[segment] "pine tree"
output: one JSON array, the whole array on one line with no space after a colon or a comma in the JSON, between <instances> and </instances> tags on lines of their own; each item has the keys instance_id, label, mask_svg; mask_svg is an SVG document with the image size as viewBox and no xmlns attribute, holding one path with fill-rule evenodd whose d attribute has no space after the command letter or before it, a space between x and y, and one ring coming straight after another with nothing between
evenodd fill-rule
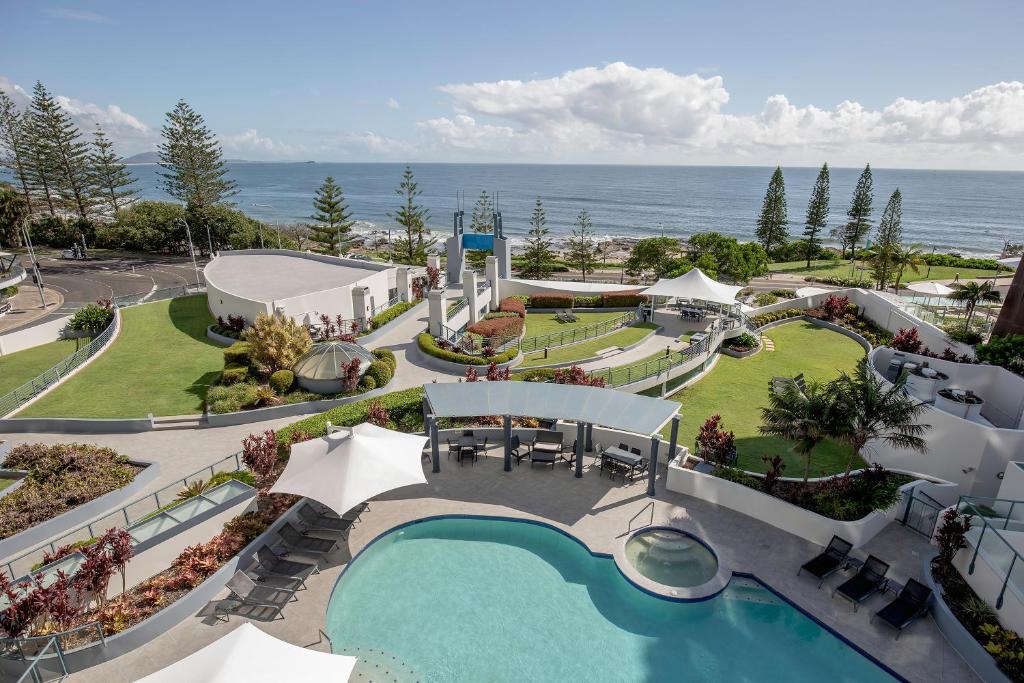
<instances>
[{"instance_id":1,"label":"pine tree","mask_svg":"<svg viewBox=\"0 0 1024 683\"><path fill-rule=\"evenodd\" d=\"M841 241L844 251L848 246L851 250L851 257L855 259L857 243L869 233L871 224L870 217L872 211L873 193L873 179L869 163L860 176L854 190L850 207L847 212L848 221L843 231Z\"/></svg>"},{"instance_id":2,"label":"pine tree","mask_svg":"<svg viewBox=\"0 0 1024 683\"><path fill-rule=\"evenodd\" d=\"M826 162L822 167L817 177L807 209L804 233L806 262L807 267L810 267L812 258L816 255L820 246L819 233L826 227L829 210L829 170Z\"/></svg>"},{"instance_id":3,"label":"pine tree","mask_svg":"<svg viewBox=\"0 0 1024 683\"><path fill-rule=\"evenodd\" d=\"M902 236L902 196L898 187L892 194L882 214L876 235L876 242L874 246L873 269L878 289L883 289L891 278L897 265L896 258L901 248Z\"/></svg>"},{"instance_id":4,"label":"pine tree","mask_svg":"<svg viewBox=\"0 0 1024 683\"><path fill-rule=\"evenodd\" d=\"M764 198L762 208L756 224L756 236L767 253L771 254L774 248L784 245L788 239L788 222L784 180L781 168L777 167L773 173Z\"/></svg>"},{"instance_id":5,"label":"pine tree","mask_svg":"<svg viewBox=\"0 0 1024 683\"><path fill-rule=\"evenodd\" d=\"M158 147L160 165L165 171L160 173L165 192L200 213L204 207L224 202L237 193L235 182L229 179L221 148L214 134L206 127L203 117L196 112L183 100L179 100L172 111L167 113L167 119L161 130L163 141Z\"/></svg>"},{"instance_id":6,"label":"pine tree","mask_svg":"<svg viewBox=\"0 0 1024 683\"><path fill-rule=\"evenodd\" d=\"M56 188L56 170L54 166L52 156L49 151L46 136L40 125L39 119L32 110L28 108L23 114L24 129L26 134L28 162L26 168L26 174L31 194L42 196L50 217L56 217L59 197Z\"/></svg>"},{"instance_id":7,"label":"pine tree","mask_svg":"<svg viewBox=\"0 0 1024 683\"><path fill-rule=\"evenodd\" d=\"M131 187L136 181L118 155L114 152L112 143L101 128L98 125L94 133L93 148L89 158L92 177L92 193L96 200L107 208L112 216L137 199L138 190Z\"/></svg>"},{"instance_id":8,"label":"pine tree","mask_svg":"<svg viewBox=\"0 0 1024 683\"><path fill-rule=\"evenodd\" d=\"M493 229L493 205L490 196L486 190L482 190L472 211L470 229L473 233L482 234L490 234ZM487 252L480 250L470 250L466 255L466 261L475 268L483 267L486 261Z\"/></svg>"},{"instance_id":9,"label":"pine tree","mask_svg":"<svg viewBox=\"0 0 1024 683\"><path fill-rule=\"evenodd\" d=\"M523 256L523 264L521 268L521 275L528 278L543 279L549 276L551 272L552 253L550 247L552 242L544 237L550 232L546 227L546 215L540 197L537 197L535 206L530 221L530 228L526 241L526 246Z\"/></svg>"},{"instance_id":10,"label":"pine tree","mask_svg":"<svg viewBox=\"0 0 1024 683\"><path fill-rule=\"evenodd\" d=\"M89 144L81 138L81 133L68 114L38 80L33 91L31 106L33 112L35 132L48 168L53 171L54 189L81 219L87 220L91 209L89 159Z\"/></svg>"},{"instance_id":11,"label":"pine tree","mask_svg":"<svg viewBox=\"0 0 1024 683\"><path fill-rule=\"evenodd\" d=\"M422 265L426 263L426 250L437 241L427 233L426 225L429 220L429 211L422 205L417 202L417 198L421 193L410 166L406 166L401 182L395 192L403 200L396 212L387 214L398 223L404 233L395 240L392 246L392 256L395 261L411 265Z\"/></svg>"},{"instance_id":12,"label":"pine tree","mask_svg":"<svg viewBox=\"0 0 1024 683\"><path fill-rule=\"evenodd\" d=\"M318 252L337 255L342 242L355 223L350 220L351 215L345 202L342 188L334 182L333 177L327 176L321 186L317 191L313 203L316 212L310 218L316 223L310 227L312 232L310 239L320 247Z\"/></svg>"},{"instance_id":13,"label":"pine tree","mask_svg":"<svg viewBox=\"0 0 1024 683\"><path fill-rule=\"evenodd\" d=\"M593 271L599 260L597 248L593 238L592 222L587 210L581 210L577 217L575 226L568 241L567 250L567 261L570 266L577 268L582 272L583 282L586 282L586 274Z\"/></svg>"},{"instance_id":14,"label":"pine tree","mask_svg":"<svg viewBox=\"0 0 1024 683\"><path fill-rule=\"evenodd\" d=\"M25 115L19 112L12 99L5 93L0 90L0 167L7 168L13 175L19 187L27 212L31 213L33 208L29 180L29 141Z\"/></svg>"}]
</instances>

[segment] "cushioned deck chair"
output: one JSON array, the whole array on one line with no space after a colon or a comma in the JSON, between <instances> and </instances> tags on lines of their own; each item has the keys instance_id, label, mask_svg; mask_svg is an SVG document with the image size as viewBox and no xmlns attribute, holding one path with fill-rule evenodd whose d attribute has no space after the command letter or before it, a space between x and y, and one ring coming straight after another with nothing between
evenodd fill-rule
<instances>
[{"instance_id":1,"label":"cushioned deck chair","mask_svg":"<svg viewBox=\"0 0 1024 683\"><path fill-rule=\"evenodd\" d=\"M277 532L289 550L320 555L326 555L333 551L338 541L308 536L298 531L290 522L285 522Z\"/></svg>"},{"instance_id":2,"label":"cushioned deck chair","mask_svg":"<svg viewBox=\"0 0 1024 683\"><path fill-rule=\"evenodd\" d=\"M322 516L337 519L342 519L347 521L354 522L358 519L363 512L369 508L369 503L365 502L358 504L344 514L339 515L328 507L309 499L307 503Z\"/></svg>"},{"instance_id":3,"label":"cushioned deck chair","mask_svg":"<svg viewBox=\"0 0 1024 683\"><path fill-rule=\"evenodd\" d=\"M257 564L253 571L262 576L275 576L299 579L303 586L306 578L312 574L320 572L316 563L305 562L287 559L280 556L265 544L256 554Z\"/></svg>"},{"instance_id":4,"label":"cushioned deck chair","mask_svg":"<svg viewBox=\"0 0 1024 683\"><path fill-rule=\"evenodd\" d=\"M251 618L264 619L268 618L273 619L279 616L287 603L296 600L294 589L274 587L258 584L250 577L241 571L237 571L226 585L231 594L229 601L236 603L229 611Z\"/></svg>"},{"instance_id":5,"label":"cushioned deck chair","mask_svg":"<svg viewBox=\"0 0 1024 683\"><path fill-rule=\"evenodd\" d=\"M824 552L803 564L798 571L798 577L804 570L819 580L818 589L823 584L824 580L839 570L846 561L853 545L837 536L833 536Z\"/></svg>"},{"instance_id":6,"label":"cushioned deck chair","mask_svg":"<svg viewBox=\"0 0 1024 683\"><path fill-rule=\"evenodd\" d=\"M838 594L851 602L856 610L860 604L883 588L886 580L885 575L889 568L888 564L871 555L867 559L855 575L842 584L833 591L833 596Z\"/></svg>"},{"instance_id":7,"label":"cushioned deck chair","mask_svg":"<svg viewBox=\"0 0 1024 683\"><path fill-rule=\"evenodd\" d=\"M516 435L511 437L510 448L512 457L515 458L516 464L519 465L523 459L529 456L529 449L524 450L520 437Z\"/></svg>"},{"instance_id":8,"label":"cushioned deck chair","mask_svg":"<svg viewBox=\"0 0 1024 683\"><path fill-rule=\"evenodd\" d=\"M345 539L352 525L352 521L338 518L332 518L321 514L313 508L307 503L298 510L298 515L302 528L303 532L337 533L342 535Z\"/></svg>"},{"instance_id":9,"label":"cushioned deck chair","mask_svg":"<svg viewBox=\"0 0 1024 683\"><path fill-rule=\"evenodd\" d=\"M932 595L932 590L913 579L908 579L907 583L897 597L873 616L872 620L877 617L896 630L896 640L900 636L903 630L917 619L927 613Z\"/></svg>"}]
</instances>

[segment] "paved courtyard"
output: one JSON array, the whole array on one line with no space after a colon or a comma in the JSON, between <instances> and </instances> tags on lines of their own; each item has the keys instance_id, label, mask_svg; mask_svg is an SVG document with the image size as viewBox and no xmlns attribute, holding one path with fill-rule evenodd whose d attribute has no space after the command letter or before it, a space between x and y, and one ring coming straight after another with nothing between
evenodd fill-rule
<instances>
[{"instance_id":1,"label":"paved courtyard","mask_svg":"<svg viewBox=\"0 0 1024 683\"><path fill-rule=\"evenodd\" d=\"M403 522L430 515L464 513L544 519L572 533L596 552L609 552L624 541L630 519L646 506L645 482L613 483L591 471L576 480L566 466L532 469L527 463L505 474L498 449L471 467L442 460L442 473L431 474L425 462L428 483L395 491L376 499L354 528L347 543L284 611L284 618L258 624L261 629L292 643L324 650L329 646L320 637L331 592L344 564L377 535ZM940 634L929 617L916 623L897 641L890 630L869 622L870 615L888 600L877 595L855 614L847 601L830 598L831 590L843 577L832 577L820 591L812 579L796 576L797 567L821 548L756 520L694 498L667 492L659 479L653 523L674 525L699 535L713 546L723 565L732 570L752 573L911 681L934 682L977 680ZM228 623L197 615L174 627L159 638L129 654L71 677L71 681L112 683L133 680L161 668L201 648L242 623L241 617L232 617ZM933 551L924 539L894 524L855 555L875 554L892 563L891 574L898 580L919 576L922 559Z\"/></svg>"}]
</instances>

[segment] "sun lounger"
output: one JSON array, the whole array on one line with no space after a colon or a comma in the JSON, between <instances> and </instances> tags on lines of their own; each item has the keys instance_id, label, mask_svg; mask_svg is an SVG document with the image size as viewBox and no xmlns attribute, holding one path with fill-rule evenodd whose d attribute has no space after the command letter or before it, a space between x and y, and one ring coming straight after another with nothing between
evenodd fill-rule
<instances>
[{"instance_id":1,"label":"sun lounger","mask_svg":"<svg viewBox=\"0 0 1024 683\"><path fill-rule=\"evenodd\" d=\"M238 613L241 608L256 608L255 612L251 610L245 611L244 616L249 617L263 618L269 612L270 618L275 618L280 615L285 605L295 599L295 589L274 587L258 584L243 572L237 571L226 585L231 594L230 601L237 603L230 611Z\"/></svg>"},{"instance_id":2,"label":"sun lounger","mask_svg":"<svg viewBox=\"0 0 1024 683\"><path fill-rule=\"evenodd\" d=\"M310 505L306 504L301 507L298 512L298 516L304 532L310 532L337 533L342 534L342 538L347 537L348 532L352 525L352 521L336 518L328 517L317 512Z\"/></svg>"},{"instance_id":3,"label":"sun lounger","mask_svg":"<svg viewBox=\"0 0 1024 683\"><path fill-rule=\"evenodd\" d=\"M927 613L932 593L930 589L914 579L909 579L906 585L895 599L876 613L871 620L877 617L897 631L896 638L898 639L903 629L907 627L917 619Z\"/></svg>"},{"instance_id":4,"label":"sun lounger","mask_svg":"<svg viewBox=\"0 0 1024 683\"><path fill-rule=\"evenodd\" d=\"M291 523L285 522L279 530L279 535L290 551L296 551L320 555L326 555L333 551L336 545L337 541L327 539L312 537L299 532Z\"/></svg>"},{"instance_id":5,"label":"sun lounger","mask_svg":"<svg viewBox=\"0 0 1024 683\"><path fill-rule=\"evenodd\" d=\"M320 572L316 563L304 562L282 558L268 546L264 545L256 554L257 564L254 570L260 576L274 576L298 579L304 585L305 579L312 574Z\"/></svg>"},{"instance_id":6,"label":"sun lounger","mask_svg":"<svg viewBox=\"0 0 1024 683\"><path fill-rule=\"evenodd\" d=\"M804 570L819 580L818 589L823 584L824 580L840 569L847 560L852 544L834 535L823 553L803 564L798 571L798 577Z\"/></svg>"},{"instance_id":7,"label":"sun lounger","mask_svg":"<svg viewBox=\"0 0 1024 683\"><path fill-rule=\"evenodd\" d=\"M837 594L852 602L855 612L860 604L883 588L885 581L885 576L890 566L872 555L864 563L855 576L843 583L833 592L833 597Z\"/></svg>"}]
</instances>

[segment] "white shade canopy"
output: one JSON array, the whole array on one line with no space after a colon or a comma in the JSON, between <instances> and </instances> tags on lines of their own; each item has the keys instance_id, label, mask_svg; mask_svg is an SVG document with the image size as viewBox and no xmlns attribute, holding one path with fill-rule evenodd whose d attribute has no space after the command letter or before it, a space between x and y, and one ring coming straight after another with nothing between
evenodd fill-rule
<instances>
[{"instance_id":1,"label":"white shade canopy","mask_svg":"<svg viewBox=\"0 0 1024 683\"><path fill-rule=\"evenodd\" d=\"M998 258L997 262L1002 265L1008 266L1015 269L1019 267L1021 260L1020 255L1015 257L1010 257L999 259Z\"/></svg>"},{"instance_id":2,"label":"white shade canopy","mask_svg":"<svg viewBox=\"0 0 1024 683\"><path fill-rule=\"evenodd\" d=\"M730 305L735 304L736 296L743 287L727 285L714 280L706 275L697 267L680 276L672 279L662 279L642 292L646 295L700 300Z\"/></svg>"},{"instance_id":3,"label":"white shade canopy","mask_svg":"<svg viewBox=\"0 0 1024 683\"><path fill-rule=\"evenodd\" d=\"M292 445L290 459L284 471L269 491L307 496L325 505L342 516L357 505L381 493L405 486L427 482L422 467L422 453L428 437L411 435L382 428L369 423L362 423L346 431L339 432L320 438Z\"/></svg>"},{"instance_id":4,"label":"white shade canopy","mask_svg":"<svg viewBox=\"0 0 1024 683\"><path fill-rule=\"evenodd\" d=\"M795 292L796 298L800 298L828 293L833 290L831 290L818 287L809 286L796 289Z\"/></svg>"},{"instance_id":5,"label":"white shade canopy","mask_svg":"<svg viewBox=\"0 0 1024 683\"><path fill-rule=\"evenodd\" d=\"M139 679L140 683L178 683L186 680L192 683L235 683L242 680L248 683L280 683L284 681L348 681L358 658L309 650L274 638L250 623L242 623L238 628L198 651L151 675Z\"/></svg>"},{"instance_id":6,"label":"white shade canopy","mask_svg":"<svg viewBox=\"0 0 1024 683\"><path fill-rule=\"evenodd\" d=\"M913 291L933 296L946 296L955 291L951 288L938 282L930 281L925 282L914 282L907 285L907 288Z\"/></svg>"}]
</instances>

